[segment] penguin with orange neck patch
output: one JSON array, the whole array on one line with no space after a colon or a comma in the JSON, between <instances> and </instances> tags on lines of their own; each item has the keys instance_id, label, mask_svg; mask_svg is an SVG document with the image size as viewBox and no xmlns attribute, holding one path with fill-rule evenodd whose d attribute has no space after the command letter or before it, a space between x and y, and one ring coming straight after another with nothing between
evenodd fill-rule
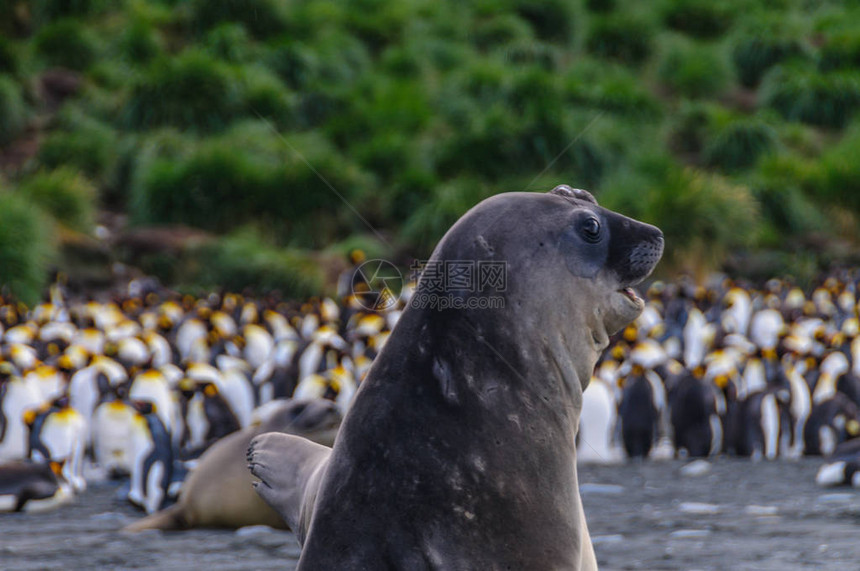
<instances>
[{"instance_id":1,"label":"penguin with orange neck patch","mask_svg":"<svg viewBox=\"0 0 860 571\"><path fill-rule=\"evenodd\" d=\"M9 512L33 512L44 511L68 502L73 497L69 485L62 474L62 463L54 462L49 463L25 461L17 461L0 465L0 513Z\"/></svg>"},{"instance_id":2,"label":"penguin with orange neck patch","mask_svg":"<svg viewBox=\"0 0 860 571\"><path fill-rule=\"evenodd\" d=\"M838 445L847 440L860 436L860 408L848 397L839 391L830 398L814 406L803 429L804 447L804 455L819 455L828 456L834 453Z\"/></svg>"},{"instance_id":3,"label":"penguin with orange neck patch","mask_svg":"<svg viewBox=\"0 0 860 571\"><path fill-rule=\"evenodd\" d=\"M619 415L623 445L629 457L642 459L648 456L657 438L660 415L659 408L655 401L656 397L655 391L650 380L646 376L646 370L640 365L634 364L628 377L623 380L623 389L621 401L619 408Z\"/></svg>"},{"instance_id":4,"label":"penguin with orange neck patch","mask_svg":"<svg viewBox=\"0 0 860 571\"><path fill-rule=\"evenodd\" d=\"M717 385L704 381L704 368L700 366L691 371L684 371L669 396L676 453L680 456L703 457L718 453L722 449L723 439L723 425L717 410Z\"/></svg>"},{"instance_id":5,"label":"penguin with orange neck patch","mask_svg":"<svg viewBox=\"0 0 860 571\"><path fill-rule=\"evenodd\" d=\"M79 494L86 489L86 481L83 476L83 465L87 436L87 425L82 415L70 406L68 397L62 397L36 411L26 411L25 420L29 427L29 446L28 457L39 462L57 462L61 464L64 477Z\"/></svg>"},{"instance_id":6,"label":"penguin with orange neck patch","mask_svg":"<svg viewBox=\"0 0 860 571\"><path fill-rule=\"evenodd\" d=\"M170 434L165 427L152 402L133 400L131 404L135 412L131 434L132 464L131 478L128 499L132 504L150 514L164 507L168 499L168 490L172 479L173 461L173 452Z\"/></svg>"},{"instance_id":7,"label":"penguin with orange neck patch","mask_svg":"<svg viewBox=\"0 0 860 571\"><path fill-rule=\"evenodd\" d=\"M837 486L844 485L851 486L856 489L860 489L860 438L855 438L837 447L833 454L819 470L816 476L816 483L820 486Z\"/></svg>"}]
</instances>

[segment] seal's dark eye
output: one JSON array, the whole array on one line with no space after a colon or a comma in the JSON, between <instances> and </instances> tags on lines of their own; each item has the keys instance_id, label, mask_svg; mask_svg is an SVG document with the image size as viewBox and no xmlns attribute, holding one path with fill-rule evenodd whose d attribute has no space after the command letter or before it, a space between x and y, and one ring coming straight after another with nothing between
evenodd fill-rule
<instances>
[{"instance_id":1,"label":"seal's dark eye","mask_svg":"<svg viewBox=\"0 0 860 571\"><path fill-rule=\"evenodd\" d=\"M581 230L583 237L585 240L593 243L598 241L600 237L600 226L599 221L595 218L592 217L585 220L582 225Z\"/></svg>"}]
</instances>

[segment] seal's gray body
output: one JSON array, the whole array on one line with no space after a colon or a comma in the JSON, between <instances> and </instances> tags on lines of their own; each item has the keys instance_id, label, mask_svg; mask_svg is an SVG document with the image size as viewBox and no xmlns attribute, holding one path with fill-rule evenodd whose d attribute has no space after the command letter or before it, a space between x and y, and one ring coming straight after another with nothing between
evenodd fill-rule
<instances>
[{"instance_id":1,"label":"seal's gray body","mask_svg":"<svg viewBox=\"0 0 860 571\"><path fill-rule=\"evenodd\" d=\"M266 435L256 438L249 453L252 471L262 479L256 491L285 517L304 543L299 569L572 569L596 566L578 491L575 456L575 438L585 386L609 336L640 314L643 302L622 289L645 278L663 252L660 230L599 208L588 193L561 187L548 194L512 193L493 197L476 206L449 230L429 261L499 261L507 263L505 290L444 292L461 298L467 308L471 297L491 295L503 298L502 309L439 309L414 305L428 300L431 285L426 275L360 388L331 453L290 436ZM302 458L300 467L283 461Z\"/></svg>"}]
</instances>

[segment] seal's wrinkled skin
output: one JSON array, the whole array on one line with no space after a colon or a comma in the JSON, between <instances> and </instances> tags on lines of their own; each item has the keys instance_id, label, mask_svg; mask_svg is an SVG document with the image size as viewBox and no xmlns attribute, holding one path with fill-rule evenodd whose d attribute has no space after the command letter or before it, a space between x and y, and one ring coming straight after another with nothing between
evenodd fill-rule
<instances>
[{"instance_id":1,"label":"seal's wrinkled skin","mask_svg":"<svg viewBox=\"0 0 860 571\"><path fill-rule=\"evenodd\" d=\"M583 394L599 355L612 335L638 316L644 304L629 288L650 274L663 252L663 237L659 230L600 207L589 193L562 185L547 194L517 193L497 195L479 204L460 219L441 240L430 260L506 261L507 281L504 291L454 292L459 296L503 295L505 306L499 309L407 308L359 390L332 451L295 437L275 434L256 437L249 452L250 468L261 480L256 491L282 514L304 545L298 569L573 569L597 567L578 491L575 442ZM423 278L415 293L417 299L430 286Z\"/></svg>"}]
</instances>

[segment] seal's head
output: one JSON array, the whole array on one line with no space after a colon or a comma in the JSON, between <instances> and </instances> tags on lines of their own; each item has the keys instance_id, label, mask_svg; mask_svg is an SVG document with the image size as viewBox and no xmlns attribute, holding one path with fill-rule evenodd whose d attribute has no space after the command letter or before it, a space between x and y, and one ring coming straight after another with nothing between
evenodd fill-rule
<instances>
[{"instance_id":1,"label":"seal's head","mask_svg":"<svg viewBox=\"0 0 860 571\"><path fill-rule=\"evenodd\" d=\"M664 242L662 233L658 228L629 218L599 206L590 192L560 184L549 193L568 200L573 208L571 223L564 232L560 247L570 272L575 276L595 279L595 284L603 290L606 310L603 319L608 333L613 334L638 317L645 305L632 288L648 276L661 258Z\"/></svg>"},{"instance_id":2,"label":"seal's head","mask_svg":"<svg viewBox=\"0 0 860 571\"><path fill-rule=\"evenodd\" d=\"M645 305L632 288L650 274L663 254L663 233L657 228L601 207L589 192L561 184L547 193L504 193L485 200L460 219L440 242L431 260L474 260L479 265L488 261L503 262L506 267L504 288L445 291L462 297L500 296L504 298L504 308L493 313L494 327L514 331L518 329L531 338L539 330L559 362L575 362L581 385L587 384L594 362L608 344L610 336L635 319ZM486 307L481 304L463 300L459 307ZM472 320L476 323L486 323L488 316L485 312ZM419 298L425 284L419 282Z\"/></svg>"}]
</instances>

